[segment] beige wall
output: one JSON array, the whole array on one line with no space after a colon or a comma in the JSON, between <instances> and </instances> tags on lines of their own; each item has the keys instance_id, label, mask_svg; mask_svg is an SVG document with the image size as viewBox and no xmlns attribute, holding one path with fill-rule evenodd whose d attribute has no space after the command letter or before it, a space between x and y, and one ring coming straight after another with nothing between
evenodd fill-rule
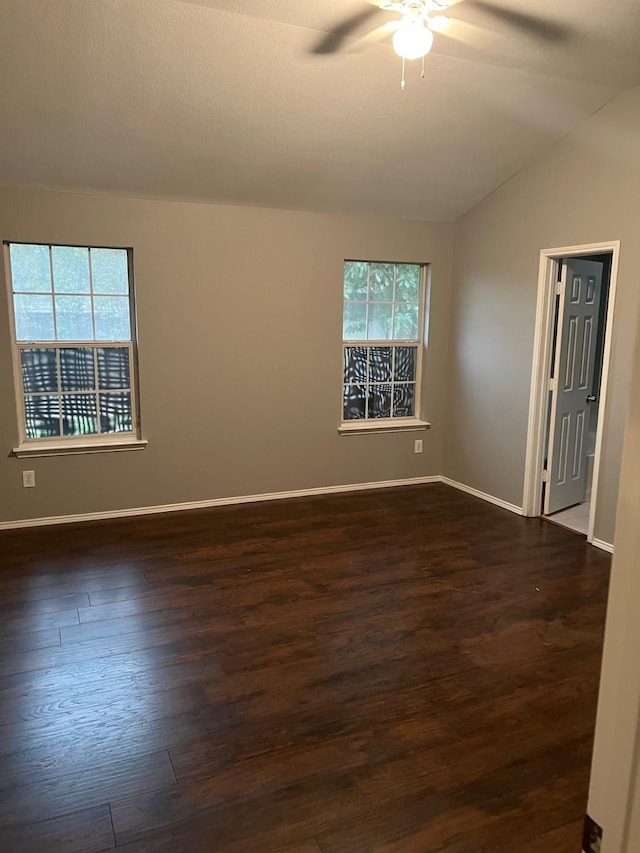
<instances>
[{"instance_id":1,"label":"beige wall","mask_svg":"<svg viewBox=\"0 0 640 853\"><path fill-rule=\"evenodd\" d=\"M640 645L640 573L638 569L640 558L640 378L640 336L638 336L633 364L629 369L632 379L624 446L615 537L616 548L613 560L609 594L601 680L589 797L588 812L604 828L602 853L637 853L640 849L640 787L636 779L638 772L640 705L640 669L638 665L638 649Z\"/></svg>"},{"instance_id":2,"label":"beige wall","mask_svg":"<svg viewBox=\"0 0 640 853\"><path fill-rule=\"evenodd\" d=\"M631 800L629 804L629 828L627 845L625 849L625 853L634 853L640 849L640 764L638 752L636 752L635 782L632 789ZM640 744L636 744L637 751Z\"/></svg>"},{"instance_id":3,"label":"beige wall","mask_svg":"<svg viewBox=\"0 0 640 853\"><path fill-rule=\"evenodd\" d=\"M622 240L609 392L610 409L605 428L599 500L595 537L609 542L613 540L622 437L628 393L635 320L639 297L640 235L640 88L627 92L589 120L583 128L557 145L550 153L502 186L456 224L449 383L445 448L445 473L451 478L518 505L522 505L524 470L539 257L541 249L616 240Z\"/></svg>"},{"instance_id":4,"label":"beige wall","mask_svg":"<svg viewBox=\"0 0 640 853\"><path fill-rule=\"evenodd\" d=\"M26 460L8 457L17 437L5 286L0 287L0 522L337 485L426 476L442 472L445 359L447 354L452 225L322 215L236 207L127 199L103 196L0 189L0 240L133 246L139 325L141 398L144 436L150 441L145 451ZM429 344L424 371L423 413L434 429L424 434L424 454L413 454L414 433L338 437L337 430L340 409L342 264L344 257L432 263L432 283ZM21 470L34 467L38 484L32 491L21 488Z\"/></svg>"}]
</instances>

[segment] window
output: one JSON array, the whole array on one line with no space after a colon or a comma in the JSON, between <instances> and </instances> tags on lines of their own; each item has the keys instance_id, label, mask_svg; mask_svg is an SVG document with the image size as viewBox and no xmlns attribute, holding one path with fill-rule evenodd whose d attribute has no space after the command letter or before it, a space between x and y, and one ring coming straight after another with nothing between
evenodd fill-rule
<instances>
[{"instance_id":1,"label":"window","mask_svg":"<svg viewBox=\"0 0 640 853\"><path fill-rule=\"evenodd\" d=\"M428 425L419 420L419 395L423 338L426 266L417 264L380 263L346 260L344 266L343 346L343 410L341 431L365 431L377 428L424 428Z\"/></svg>"},{"instance_id":2,"label":"window","mask_svg":"<svg viewBox=\"0 0 640 853\"><path fill-rule=\"evenodd\" d=\"M9 243L8 247L20 434L20 448L52 447L69 449L73 445L120 445L138 439L138 420L135 387L135 338L129 250L123 249Z\"/></svg>"}]
</instances>

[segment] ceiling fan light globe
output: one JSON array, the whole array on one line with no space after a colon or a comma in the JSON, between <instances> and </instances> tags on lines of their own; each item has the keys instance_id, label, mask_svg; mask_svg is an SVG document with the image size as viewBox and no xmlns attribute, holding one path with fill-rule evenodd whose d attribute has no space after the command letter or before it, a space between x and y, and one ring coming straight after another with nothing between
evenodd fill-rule
<instances>
[{"instance_id":1,"label":"ceiling fan light globe","mask_svg":"<svg viewBox=\"0 0 640 853\"><path fill-rule=\"evenodd\" d=\"M408 60L414 60L423 57L430 52L433 42L433 35L431 31L425 27L422 19L417 20L416 19L403 21L393 36L393 46L396 53L401 57Z\"/></svg>"}]
</instances>

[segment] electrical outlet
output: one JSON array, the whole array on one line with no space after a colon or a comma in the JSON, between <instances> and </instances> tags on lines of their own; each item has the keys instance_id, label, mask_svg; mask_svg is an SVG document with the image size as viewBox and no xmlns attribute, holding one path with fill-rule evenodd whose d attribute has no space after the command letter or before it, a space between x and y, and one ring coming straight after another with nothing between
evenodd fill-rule
<instances>
[{"instance_id":1,"label":"electrical outlet","mask_svg":"<svg viewBox=\"0 0 640 853\"><path fill-rule=\"evenodd\" d=\"M25 470L22 472L23 488L34 488L36 484L35 479L35 471L31 470Z\"/></svg>"},{"instance_id":2,"label":"electrical outlet","mask_svg":"<svg viewBox=\"0 0 640 853\"><path fill-rule=\"evenodd\" d=\"M417 455L418 454L423 452L423 440L421 439L416 439L414 445L414 451Z\"/></svg>"}]
</instances>

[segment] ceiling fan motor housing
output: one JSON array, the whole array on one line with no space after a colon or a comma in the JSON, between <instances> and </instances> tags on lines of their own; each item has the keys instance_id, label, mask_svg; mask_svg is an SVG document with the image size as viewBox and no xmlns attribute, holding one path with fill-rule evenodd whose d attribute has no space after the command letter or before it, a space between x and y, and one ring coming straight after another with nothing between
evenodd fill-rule
<instances>
[{"instance_id":1,"label":"ceiling fan motor housing","mask_svg":"<svg viewBox=\"0 0 640 853\"><path fill-rule=\"evenodd\" d=\"M427 20L430 14L437 12L439 13L447 9L449 4L448 0L387 0L379 4L382 9L398 13L407 18L421 17Z\"/></svg>"}]
</instances>

